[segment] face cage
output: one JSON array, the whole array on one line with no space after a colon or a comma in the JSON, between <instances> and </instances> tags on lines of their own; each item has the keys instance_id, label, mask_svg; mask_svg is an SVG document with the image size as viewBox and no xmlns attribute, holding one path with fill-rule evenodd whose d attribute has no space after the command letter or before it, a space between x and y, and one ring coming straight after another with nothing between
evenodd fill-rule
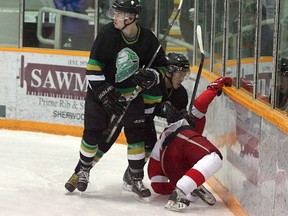
<instances>
[{"instance_id":1,"label":"face cage","mask_svg":"<svg viewBox=\"0 0 288 216\"><path fill-rule=\"evenodd\" d=\"M169 65L168 67L168 71L172 74L178 71L185 72L186 73L190 71L189 67L183 67L175 65Z\"/></svg>"},{"instance_id":2,"label":"face cage","mask_svg":"<svg viewBox=\"0 0 288 216\"><path fill-rule=\"evenodd\" d=\"M109 12L108 10L107 15L110 19L115 20L113 19L121 20L125 20L129 19L129 18L131 15L131 13L127 13L127 12L120 11L116 9L111 6L109 9Z\"/></svg>"},{"instance_id":3,"label":"face cage","mask_svg":"<svg viewBox=\"0 0 288 216\"><path fill-rule=\"evenodd\" d=\"M176 77L178 79L184 79L185 80L189 78L190 73L182 71L177 71L173 73L172 76L172 77Z\"/></svg>"}]
</instances>

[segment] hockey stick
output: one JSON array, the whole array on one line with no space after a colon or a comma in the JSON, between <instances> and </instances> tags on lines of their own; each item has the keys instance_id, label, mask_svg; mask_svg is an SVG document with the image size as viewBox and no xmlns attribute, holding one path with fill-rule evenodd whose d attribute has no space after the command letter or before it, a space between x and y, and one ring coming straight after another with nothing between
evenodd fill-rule
<instances>
[{"instance_id":1,"label":"hockey stick","mask_svg":"<svg viewBox=\"0 0 288 216\"><path fill-rule=\"evenodd\" d=\"M148 69L152 64L156 57L160 49L163 45L163 44L165 41L169 33L177 18L180 13L183 1L184 0L181 0L179 3L175 17L173 19L169 25L162 39L161 40L159 45L153 56L150 61L148 65L147 66Z\"/></svg>"},{"instance_id":2,"label":"hockey stick","mask_svg":"<svg viewBox=\"0 0 288 216\"><path fill-rule=\"evenodd\" d=\"M203 47L202 34L201 26L199 24L197 27L197 37L199 48L201 53L201 57L200 64L198 70L196 79L192 95L188 111L189 111L189 115L191 113L194 102L196 95L197 90L201 75L204 62L205 56Z\"/></svg>"},{"instance_id":3,"label":"hockey stick","mask_svg":"<svg viewBox=\"0 0 288 216\"><path fill-rule=\"evenodd\" d=\"M135 90L132 93L129 98L123 114L118 117L114 115L111 117L111 121L106 132L108 134L109 134L106 140L106 143L109 143L119 125L129 106L131 102L139 93L142 89L140 88L142 87L136 86ZM180 2L178 6L177 11L175 16L169 25L161 41L160 42L158 47L151 59L149 63L146 68L152 67L151 66L155 59L157 55L168 35L181 10L183 0L180 0ZM145 68L145 66L142 67Z\"/></svg>"}]
</instances>

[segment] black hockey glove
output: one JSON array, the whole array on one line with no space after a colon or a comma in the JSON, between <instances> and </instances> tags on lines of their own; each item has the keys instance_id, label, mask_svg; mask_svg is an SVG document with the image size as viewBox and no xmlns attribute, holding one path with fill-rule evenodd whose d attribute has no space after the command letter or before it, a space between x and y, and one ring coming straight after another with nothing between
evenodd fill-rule
<instances>
[{"instance_id":1,"label":"black hockey glove","mask_svg":"<svg viewBox=\"0 0 288 216\"><path fill-rule=\"evenodd\" d=\"M177 110L169 101L166 101L161 104L161 111L160 116L165 118L167 119L167 123L170 124L185 118L191 127L195 128L195 121L192 115L189 115L187 111L185 109L181 110Z\"/></svg>"},{"instance_id":2,"label":"black hockey glove","mask_svg":"<svg viewBox=\"0 0 288 216\"><path fill-rule=\"evenodd\" d=\"M187 110L184 109L182 110L181 111L183 118L185 118L191 127L195 128L195 120L193 115L191 114L189 115Z\"/></svg>"},{"instance_id":3,"label":"black hockey glove","mask_svg":"<svg viewBox=\"0 0 288 216\"><path fill-rule=\"evenodd\" d=\"M169 101L166 101L161 103L160 114L161 117L166 118L168 124L170 124L175 122L181 119L182 115L182 113L173 106Z\"/></svg>"},{"instance_id":4,"label":"black hockey glove","mask_svg":"<svg viewBox=\"0 0 288 216\"><path fill-rule=\"evenodd\" d=\"M153 86L159 83L159 75L157 71L155 69L151 68L146 68L144 69L139 69L138 72L137 70L133 76L133 82L139 86L143 89L149 89Z\"/></svg>"},{"instance_id":5,"label":"black hockey glove","mask_svg":"<svg viewBox=\"0 0 288 216\"><path fill-rule=\"evenodd\" d=\"M94 95L98 101L102 102L103 105L108 114L112 115L114 114L117 116L119 116L123 114L125 110L125 108L127 104L126 98L122 96L119 92L116 91L114 87L108 84L105 84L97 89Z\"/></svg>"}]
</instances>

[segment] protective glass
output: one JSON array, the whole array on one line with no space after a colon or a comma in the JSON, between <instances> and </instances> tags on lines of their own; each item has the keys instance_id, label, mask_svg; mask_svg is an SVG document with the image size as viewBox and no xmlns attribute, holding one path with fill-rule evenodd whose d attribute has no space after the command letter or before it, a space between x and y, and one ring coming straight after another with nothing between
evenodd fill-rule
<instances>
[{"instance_id":1,"label":"protective glass","mask_svg":"<svg viewBox=\"0 0 288 216\"><path fill-rule=\"evenodd\" d=\"M107 15L110 19L125 20L129 18L130 14L131 13L128 13L121 11L114 9L116 8L110 7Z\"/></svg>"}]
</instances>

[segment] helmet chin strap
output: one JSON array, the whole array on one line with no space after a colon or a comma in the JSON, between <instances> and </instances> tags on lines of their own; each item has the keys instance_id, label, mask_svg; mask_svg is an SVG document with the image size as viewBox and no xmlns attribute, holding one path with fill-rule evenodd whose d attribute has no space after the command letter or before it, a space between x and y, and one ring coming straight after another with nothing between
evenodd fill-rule
<instances>
[{"instance_id":1,"label":"helmet chin strap","mask_svg":"<svg viewBox=\"0 0 288 216\"><path fill-rule=\"evenodd\" d=\"M172 78L173 74L169 73L171 74L171 77L167 76L167 74L164 76L169 80L170 84L171 87L174 91L175 89L173 85Z\"/></svg>"},{"instance_id":2,"label":"helmet chin strap","mask_svg":"<svg viewBox=\"0 0 288 216\"><path fill-rule=\"evenodd\" d=\"M124 21L124 26L121 30L120 28L121 31L125 29L125 28L133 23L138 19L136 17L132 22L128 24L126 23L127 19Z\"/></svg>"}]
</instances>

